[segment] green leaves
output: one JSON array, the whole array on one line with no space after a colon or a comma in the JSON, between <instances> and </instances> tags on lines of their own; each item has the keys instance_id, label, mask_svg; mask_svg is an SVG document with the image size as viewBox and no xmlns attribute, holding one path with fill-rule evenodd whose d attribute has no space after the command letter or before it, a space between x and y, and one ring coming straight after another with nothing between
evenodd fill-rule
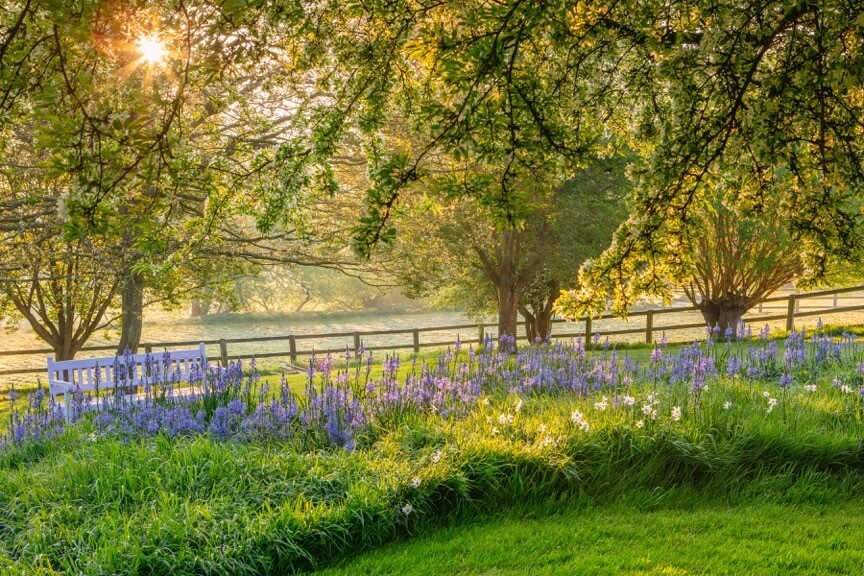
<instances>
[{"instance_id":1,"label":"green leaves","mask_svg":"<svg viewBox=\"0 0 864 576\"><path fill-rule=\"evenodd\" d=\"M380 243L386 245L391 244L396 234L392 224L391 218L402 187L418 179L420 171L417 165L405 154L394 154L390 157L382 158L369 174L372 185L366 192L366 214L361 217L357 225L353 228L354 236L354 250L363 257L371 257L371 249Z\"/></svg>"}]
</instances>

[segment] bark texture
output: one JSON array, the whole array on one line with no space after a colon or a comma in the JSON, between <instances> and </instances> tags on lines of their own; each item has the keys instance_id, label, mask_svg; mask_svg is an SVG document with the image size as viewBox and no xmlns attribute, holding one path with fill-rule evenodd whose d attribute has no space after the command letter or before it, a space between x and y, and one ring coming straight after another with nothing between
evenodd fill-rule
<instances>
[{"instance_id":1,"label":"bark texture","mask_svg":"<svg viewBox=\"0 0 864 576\"><path fill-rule=\"evenodd\" d=\"M116 354L121 355L128 349L133 353L137 353L141 340L143 329L144 283L144 279L141 274L130 271L126 277L121 294L121 332Z\"/></svg>"},{"instance_id":2,"label":"bark texture","mask_svg":"<svg viewBox=\"0 0 864 576\"><path fill-rule=\"evenodd\" d=\"M742 320L743 316L751 307L749 299L741 296L733 296L731 295L721 299L704 301L699 304L698 307L704 318L708 327L713 329L723 335L730 327L734 332Z\"/></svg>"},{"instance_id":3,"label":"bark texture","mask_svg":"<svg viewBox=\"0 0 864 576\"><path fill-rule=\"evenodd\" d=\"M553 306L559 295L559 290L557 282L551 281L545 287L545 294L524 305L520 306L520 311L524 319L525 331L529 342L547 341L550 337L552 332Z\"/></svg>"}]
</instances>

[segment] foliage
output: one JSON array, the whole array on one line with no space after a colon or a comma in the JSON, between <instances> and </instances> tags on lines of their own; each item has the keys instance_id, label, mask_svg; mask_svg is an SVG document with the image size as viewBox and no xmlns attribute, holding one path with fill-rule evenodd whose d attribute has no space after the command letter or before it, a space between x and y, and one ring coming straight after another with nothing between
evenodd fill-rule
<instances>
[{"instance_id":1,"label":"foliage","mask_svg":"<svg viewBox=\"0 0 864 576\"><path fill-rule=\"evenodd\" d=\"M784 223L801 258L801 278L805 283L830 275L831 262L859 259L861 243L861 183L860 112L861 69L864 57L859 41L862 19L856 8L844 3L748 2L701 2L667 11L661 22L654 21L655 36L644 27L644 13L637 13L623 29L636 35L631 37L650 46L650 62L642 77L647 91L635 91L633 139L642 159L633 172L638 181L630 218L618 232L613 248L594 264L594 272L585 276L583 285L604 277L613 277L614 287L610 289L616 308L623 311L639 293L664 294L668 278L686 274L686 264L675 255L692 238L700 235L698 209L705 196L733 181L738 190L733 206L734 211ZM620 14L601 13L597 20L621 24ZM656 16L659 3L638 3Z\"/></svg>"},{"instance_id":2,"label":"foliage","mask_svg":"<svg viewBox=\"0 0 864 576\"><path fill-rule=\"evenodd\" d=\"M788 283L799 280L803 273L803 261L787 225L782 220L776 205L767 206L762 213L744 212L734 207L738 188L703 193L694 209L694 233L681 241L664 249L664 254L654 254L654 265L645 264L628 278L602 274L603 262L589 261L580 273L580 288L567 291L558 302L558 309L572 316L595 311L605 303L600 296L612 293L625 282L633 288L648 275L657 287L663 286L662 294L669 299L674 289L681 289L694 306L700 309L709 327L718 326L721 332L738 324L745 313ZM619 231L610 250L615 251L620 245L621 236ZM618 300L614 307L619 311L626 301Z\"/></svg>"},{"instance_id":3,"label":"foliage","mask_svg":"<svg viewBox=\"0 0 864 576\"><path fill-rule=\"evenodd\" d=\"M95 0L76 7L46 2L14 2L2 14L0 105L4 143L22 127L50 152L49 175L67 178L70 232L114 231L110 242L133 245L122 265L133 274L165 262L182 265L190 249L206 245L227 211L266 236L265 246L299 237L315 225L295 220L297 206L345 193L334 166L348 164L366 167L365 214L353 226L355 248L363 255L395 237L391 226L406 192L432 177L440 156L478 168L475 175L440 180L436 191L451 199L470 197L502 223L518 228L532 210L531 199L520 192L520 181L566 181L591 162L627 145L638 153L630 219L618 232L613 248L594 263L595 277L611 279L615 306L624 310L640 292L661 293L687 269L677 254L697 233L699 199L731 174L741 184L734 210L772 217L763 191L777 190L771 205L801 251L803 280L825 278L828 263L861 255L860 165L861 18L854 3L725 0L670 6L656 0L603 1L587 6L566 1L479 3L358 2L182 3L167 1L127 9ZM130 32L151 32L156 22L175 48L163 70L143 69L129 52ZM240 241L229 232L210 253L261 257L261 246L227 249L222 241ZM388 133L394 124L406 127L397 146Z\"/></svg>"},{"instance_id":4,"label":"foliage","mask_svg":"<svg viewBox=\"0 0 864 576\"><path fill-rule=\"evenodd\" d=\"M397 280L413 296L433 296L438 302L464 308L476 317L498 310L510 300L524 318L549 323L552 305L562 288L574 282L580 265L606 247L614 229L625 216L623 198L626 193L625 158L617 157L593 164L563 185L536 181L514 183L522 196L531 198L531 205L520 227L514 230L500 227L490 213L471 199L439 200L432 193L415 202L407 201L395 220L400 230L389 266L395 270ZM548 329L535 334L542 339L548 336ZM516 333L511 328L498 333Z\"/></svg>"},{"instance_id":5,"label":"foliage","mask_svg":"<svg viewBox=\"0 0 864 576\"><path fill-rule=\"evenodd\" d=\"M631 302L636 291L662 290L642 268L664 265L654 256L678 245L693 229L691 209L702 185L711 186L723 173L748 174L739 207L759 212L764 206L758 191L767 185L781 189L779 210L805 255L805 277L819 277L829 255L854 256L860 243L860 102L862 51L859 41L862 21L854 3L809 3L724 0L671 6L655 0L608 1L585 6L561 1L533 2L515 1L498 3L352 3L326 14L328 21L346 23L345 30L323 40L334 56L323 68L346 72L351 81L341 91L350 94L364 114L356 124L372 136L372 184L368 191L369 214L357 227L357 248L364 253L378 241L393 239L387 228L402 189L428 174L424 163L438 152L478 165L505 167L500 187L461 190L477 197L504 222L520 221L526 206L510 193L519 179L540 175L571 176L580 165L621 139L629 141L644 160L635 172L639 181L632 218L621 233L617 248L602 261L603 269L625 281L632 275L641 276L639 282L620 286L619 300ZM380 149L373 133L395 115L407 120L418 142L409 152ZM359 38L361 51L346 48ZM355 55L367 56L361 71ZM352 119L337 106L340 121Z\"/></svg>"},{"instance_id":6,"label":"foliage","mask_svg":"<svg viewBox=\"0 0 864 576\"><path fill-rule=\"evenodd\" d=\"M336 253L329 238L314 235L297 210L284 210L276 227L256 231L256 221L269 208L259 181L276 179L278 170L267 156L297 126L284 111L288 101L299 101L311 89L302 69L283 66L289 47L273 51L263 47L258 33L269 29L269 14L202 0L190 3L169 1L130 6L98 1L75 4L15 1L0 17L3 35L0 51L0 92L2 99L0 162L0 231L8 240L0 252L1 290L14 309L64 358L72 357L93 331L115 323L121 324L120 349L139 346L143 307L159 302L175 306L184 298L275 263L339 266L346 259ZM164 57L150 61L137 50L142 37L163 45ZM69 271L59 283L55 260L71 252L63 261ZM294 10L293 26L302 28L306 21L301 10ZM40 257L32 268L20 266L37 250ZM75 303L64 308L40 302L50 299ZM281 24L280 32L302 34ZM85 289L92 302L78 294Z\"/></svg>"}]
</instances>

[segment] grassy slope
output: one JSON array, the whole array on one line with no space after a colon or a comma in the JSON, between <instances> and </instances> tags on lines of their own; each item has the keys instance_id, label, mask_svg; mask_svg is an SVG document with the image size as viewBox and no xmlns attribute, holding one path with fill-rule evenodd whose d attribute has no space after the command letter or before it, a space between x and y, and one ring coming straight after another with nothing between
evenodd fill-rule
<instances>
[{"instance_id":1,"label":"grassy slope","mask_svg":"<svg viewBox=\"0 0 864 576\"><path fill-rule=\"evenodd\" d=\"M374 446L349 455L334 450L296 454L286 445L221 444L204 439L170 441L162 437L129 444L111 438L88 442L86 428L76 428L58 440L0 458L0 574L37 567L69 573L280 573L292 568L317 565L437 526L473 520L478 514L530 502L546 513L559 506L583 508L562 517L574 519L569 528L544 528L561 522L497 522L453 538L455 545L478 547L472 562L502 561L515 572L539 546L538 533L554 545L537 556L542 559L566 549L568 534L578 534L574 542L596 542L600 548L572 553L570 562L599 555L619 539L626 543L616 561L636 562L645 557L631 541L644 541L657 527L671 535L644 548L673 551L690 542L690 563L698 568L713 525L728 522L727 540L756 523L784 549L769 556L780 560L803 552L813 538L813 558L833 559L832 544L842 552L850 542L842 518L860 519L858 496L864 492L864 459L859 418L852 417L853 395L842 395L827 384L831 373L818 376L820 391L810 396L797 388L788 394L789 419L781 408L767 415L760 389L728 382L709 386L701 412L676 424L663 417L656 425L635 431L632 414L593 411L593 398L535 398L527 401L514 426L500 435L492 435L498 414L511 409L512 399L500 399L455 426L433 419L402 426L379 439ZM578 406L593 423L590 435L573 430L568 414ZM759 547L711 554L711 559L756 557ZM840 556L835 567L859 574L859 557ZM541 424L561 440L555 448L542 448ZM821 508L827 514L811 535L801 532ZM686 398L675 396L664 400L662 414ZM406 517L398 511L405 502L413 502L416 511ZM730 569L729 573L756 573L763 565L756 561L752 570ZM655 510L641 526L637 520L641 510ZM730 397L735 408L727 414L719 405ZM506 539L506 533L527 543L522 547ZM468 566L466 573L483 573L486 568ZM574 563L567 574L588 571ZM446 452L439 462L432 457L440 447ZM444 567L419 573L449 573Z\"/></svg>"},{"instance_id":2,"label":"grassy slope","mask_svg":"<svg viewBox=\"0 0 864 576\"><path fill-rule=\"evenodd\" d=\"M389 546L331 570L319 572L320 576L453 574L520 575L624 574L629 575L739 574L772 576L779 574L861 574L864 570L864 553L860 544L861 527L864 522L864 499L826 505L795 505L758 502L736 506L713 505L690 508L675 507L649 511L630 505L598 507L527 520L522 514L514 514L465 527L444 529L407 543Z\"/></svg>"},{"instance_id":3,"label":"grassy slope","mask_svg":"<svg viewBox=\"0 0 864 576\"><path fill-rule=\"evenodd\" d=\"M695 566L709 537L699 534L724 519L721 506L757 506L752 514L731 512L727 541L749 524L763 523L766 533L792 547L808 537L786 525L784 507L823 506L829 519L817 526L813 557L823 559L832 534L840 547L851 545L841 518L857 519L855 506L864 490L864 456L858 436L859 423L843 414L849 398L827 387L811 397L795 392L788 401L797 405L784 424L780 410L766 415L758 389L755 402L747 403L748 387L727 385L708 389L702 414L676 423L662 417L651 429L634 430L631 416L620 411L595 413L577 398L527 400L513 426L497 436L490 432L496 415L513 403L506 398L452 426L440 420L419 421L384 436L370 448L350 454L328 450L296 454L284 445L222 444L203 438L173 441L157 438L128 444L110 437L88 442L86 429L76 428L54 441L0 458L0 573L32 574L36 566L48 573L127 574L267 574L320 565L436 526L456 524L496 510L533 505L539 513L589 504L589 513L564 529L527 526L522 535L542 534L552 547L532 560L537 541L520 547L494 535L485 540L470 530L462 545L479 545L475 563L513 551L510 563L549 560L575 530L578 542L599 542L594 555L623 538L619 561L637 562L645 556L632 541L655 532L676 534L679 526L694 536L689 561ZM569 421L570 410L579 406L593 421L590 435L576 430ZM629 507L658 511L642 525L635 524ZM561 439L556 448L542 446L539 424ZM734 393L735 409L727 416L719 411L719 402ZM843 556L837 563L854 573L856 558ZM678 536L671 536L656 549L675 550ZM805 509L797 525L806 527L811 513ZM687 505L707 512L686 516ZM407 515L400 510L407 501L415 510ZM731 549L726 556L732 561L742 555ZM435 574L418 563L416 573ZM571 553L573 563L586 554ZM793 551L776 553L781 560ZM496 550L490 543L506 542Z\"/></svg>"}]
</instances>

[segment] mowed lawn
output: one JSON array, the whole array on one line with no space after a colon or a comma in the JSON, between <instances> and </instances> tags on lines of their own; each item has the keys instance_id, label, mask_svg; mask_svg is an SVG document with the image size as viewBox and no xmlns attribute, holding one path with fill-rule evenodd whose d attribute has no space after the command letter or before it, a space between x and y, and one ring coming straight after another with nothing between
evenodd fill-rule
<instances>
[{"instance_id":1,"label":"mowed lawn","mask_svg":"<svg viewBox=\"0 0 864 576\"><path fill-rule=\"evenodd\" d=\"M598 575L613 574L636 575L789 575L864 574L864 498L858 500L817 505L783 504L762 502L732 506L719 505L671 508L647 511L633 505L603 506L526 519L530 512L516 512L467 526L444 529L364 555L333 569L317 572L316 576L383 575Z\"/></svg>"}]
</instances>

